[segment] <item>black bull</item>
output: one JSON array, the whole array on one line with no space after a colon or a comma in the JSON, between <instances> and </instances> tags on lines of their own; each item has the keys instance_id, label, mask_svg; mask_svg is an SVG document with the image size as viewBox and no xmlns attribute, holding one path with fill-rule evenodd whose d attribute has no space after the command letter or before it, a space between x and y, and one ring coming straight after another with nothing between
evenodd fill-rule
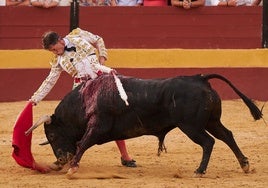
<instances>
[{"instance_id":1,"label":"black bull","mask_svg":"<svg viewBox=\"0 0 268 188\"><path fill-rule=\"evenodd\" d=\"M154 135L158 137L160 142L159 149L161 149L165 135L171 130L177 127L189 137L192 141L201 146L203 150L203 154L200 166L196 169L195 173L200 176L206 172L207 167L215 140L210 134L226 143L234 153L244 172L249 172L249 165L248 160L241 151L235 141L231 131L224 127L220 120L222 111L221 104L221 100L216 91L211 88L208 80L215 78L219 79L227 83L242 99L247 106L255 120L262 118L262 113L254 103L237 89L230 81L220 75L214 74L204 75L185 76L163 79L141 79L129 77L119 76L128 97L129 106L126 106L124 102L120 97L112 76L108 75L101 76L97 79L88 81L71 92L60 102L51 118L51 122L44 125L47 138L52 147L57 160L54 164L54 169L59 169L69 161L71 167L67 173L71 174L77 171L79 162L82 156L87 149L96 144L102 144L114 140L127 139L145 135Z\"/></svg>"}]
</instances>

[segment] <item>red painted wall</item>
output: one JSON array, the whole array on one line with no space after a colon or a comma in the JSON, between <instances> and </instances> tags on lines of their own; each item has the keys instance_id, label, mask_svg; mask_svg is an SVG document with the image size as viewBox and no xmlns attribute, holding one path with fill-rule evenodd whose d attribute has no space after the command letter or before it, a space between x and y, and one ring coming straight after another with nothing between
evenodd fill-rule
<instances>
[{"instance_id":1,"label":"red painted wall","mask_svg":"<svg viewBox=\"0 0 268 188\"><path fill-rule=\"evenodd\" d=\"M88 30L103 37L108 48L167 48L208 49L219 48L223 49L232 48L237 48L244 49L261 47L262 15L262 7L235 7L231 8L221 7L202 7L190 10L186 10L174 7L80 7L80 13L79 24L81 28ZM31 7L2 7L0 9L0 49L35 49L42 48L40 39L43 33L48 30L56 30L62 35L66 35L69 31L70 7L58 7L51 9L42 9Z\"/></svg>"}]
</instances>

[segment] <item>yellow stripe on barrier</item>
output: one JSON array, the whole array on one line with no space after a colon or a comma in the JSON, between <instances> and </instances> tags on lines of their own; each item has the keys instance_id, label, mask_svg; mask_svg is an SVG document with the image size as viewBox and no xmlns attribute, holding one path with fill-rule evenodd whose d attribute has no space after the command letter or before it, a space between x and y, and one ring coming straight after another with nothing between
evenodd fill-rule
<instances>
[{"instance_id":1,"label":"yellow stripe on barrier","mask_svg":"<svg viewBox=\"0 0 268 188\"><path fill-rule=\"evenodd\" d=\"M44 50L0 50L0 67L1 69L18 68L46 68L50 67L49 61L53 58L53 54L48 51Z\"/></svg>"},{"instance_id":2,"label":"yellow stripe on barrier","mask_svg":"<svg viewBox=\"0 0 268 188\"><path fill-rule=\"evenodd\" d=\"M187 68L196 68L219 67L268 67L268 51L264 49L196 49L108 49L109 58L106 64L108 66L116 68ZM19 68L49 68L50 66L49 62L53 55L52 53L42 49L35 50L0 50L0 69Z\"/></svg>"},{"instance_id":3,"label":"yellow stripe on barrier","mask_svg":"<svg viewBox=\"0 0 268 188\"><path fill-rule=\"evenodd\" d=\"M204 50L196 49L135 49L130 50L120 49L122 50L116 49L118 50L110 50L110 59L106 64L113 67L128 68L152 68L150 67L159 68L176 68L180 67L185 68L197 67L195 68L218 67L268 67L268 50L262 49L243 50L241 49L225 49L223 50L209 49Z\"/></svg>"}]
</instances>

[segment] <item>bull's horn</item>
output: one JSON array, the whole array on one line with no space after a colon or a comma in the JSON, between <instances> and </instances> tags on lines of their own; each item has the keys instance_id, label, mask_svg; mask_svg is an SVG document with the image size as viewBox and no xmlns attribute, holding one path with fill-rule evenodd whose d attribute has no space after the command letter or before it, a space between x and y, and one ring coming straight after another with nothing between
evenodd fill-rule
<instances>
[{"instance_id":1,"label":"bull's horn","mask_svg":"<svg viewBox=\"0 0 268 188\"><path fill-rule=\"evenodd\" d=\"M26 137L28 135L35 129L42 124L46 122L48 124L52 123L51 122L51 117L47 115L43 116L33 125L33 126L28 129L25 133Z\"/></svg>"},{"instance_id":2,"label":"bull's horn","mask_svg":"<svg viewBox=\"0 0 268 188\"><path fill-rule=\"evenodd\" d=\"M48 139L47 141L45 141L39 144L39 145L43 146L44 145L50 144L49 143Z\"/></svg>"}]
</instances>

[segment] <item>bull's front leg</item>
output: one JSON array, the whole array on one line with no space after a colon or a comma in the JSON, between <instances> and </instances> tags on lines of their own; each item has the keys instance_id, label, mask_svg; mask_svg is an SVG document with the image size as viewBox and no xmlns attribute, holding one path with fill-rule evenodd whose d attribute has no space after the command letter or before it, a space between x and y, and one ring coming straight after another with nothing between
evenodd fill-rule
<instances>
[{"instance_id":1,"label":"bull's front leg","mask_svg":"<svg viewBox=\"0 0 268 188\"><path fill-rule=\"evenodd\" d=\"M85 151L86 150L78 149L78 148L77 146L77 150L75 155L71 161L70 163L70 167L67 172L67 175L70 179L71 177L71 176L77 172L79 167L79 163L83 154Z\"/></svg>"},{"instance_id":2,"label":"bull's front leg","mask_svg":"<svg viewBox=\"0 0 268 188\"><path fill-rule=\"evenodd\" d=\"M70 169L68 170L67 175L70 176L77 172L79 167L79 163L82 157L82 156L84 153L90 146L88 146L86 138L82 137L84 138L79 142L78 141L76 153L70 163Z\"/></svg>"},{"instance_id":3,"label":"bull's front leg","mask_svg":"<svg viewBox=\"0 0 268 188\"><path fill-rule=\"evenodd\" d=\"M96 135L95 134L93 139L92 136L92 134L93 130L94 130L92 126L88 126L86 133L83 136L81 140L77 144L76 154L75 154L70 163L70 168L67 173L68 178L71 178L72 175L77 172L79 167L79 163L85 151L89 148L95 144L95 142L93 142Z\"/></svg>"}]
</instances>

